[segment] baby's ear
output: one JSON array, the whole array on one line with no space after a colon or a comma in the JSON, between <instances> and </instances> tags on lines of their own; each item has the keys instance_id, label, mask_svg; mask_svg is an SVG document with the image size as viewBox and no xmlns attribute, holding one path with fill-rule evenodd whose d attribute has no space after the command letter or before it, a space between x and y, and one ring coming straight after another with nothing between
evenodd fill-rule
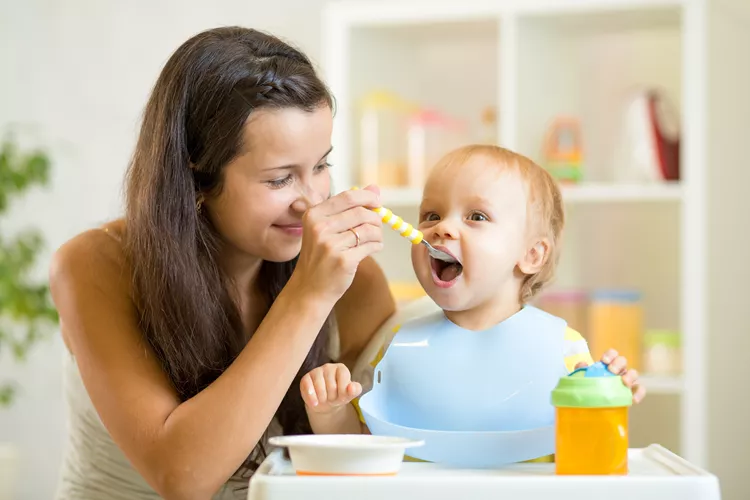
<instances>
[{"instance_id":1,"label":"baby's ear","mask_svg":"<svg viewBox=\"0 0 750 500\"><path fill-rule=\"evenodd\" d=\"M547 261L549 252L549 243L546 239L542 239L533 244L527 251L524 256L518 264L519 269L526 275L533 275L538 273Z\"/></svg>"}]
</instances>

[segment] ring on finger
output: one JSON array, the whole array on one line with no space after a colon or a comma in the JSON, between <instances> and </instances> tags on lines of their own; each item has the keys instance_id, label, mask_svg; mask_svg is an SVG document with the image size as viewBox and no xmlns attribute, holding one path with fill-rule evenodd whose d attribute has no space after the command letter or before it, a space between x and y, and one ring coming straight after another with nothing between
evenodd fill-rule
<instances>
[{"instance_id":1,"label":"ring on finger","mask_svg":"<svg viewBox=\"0 0 750 500\"><path fill-rule=\"evenodd\" d=\"M356 239L355 243L354 248L358 247L360 243L360 237L356 231L355 229L351 228L347 230L351 231L353 233Z\"/></svg>"}]
</instances>

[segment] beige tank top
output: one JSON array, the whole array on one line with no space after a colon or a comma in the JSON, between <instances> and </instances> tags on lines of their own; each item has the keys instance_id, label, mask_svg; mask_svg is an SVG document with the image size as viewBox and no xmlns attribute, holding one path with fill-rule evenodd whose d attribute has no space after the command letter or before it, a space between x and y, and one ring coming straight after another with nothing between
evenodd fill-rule
<instances>
[{"instance_id":1,"label":"beige tank top","mask_svg":"<svg viewBox=\"0 0 750 500\"><path fill-rule=\"evenodd\" d=\"M63 388L67 409L67 435L56 495L57 500L152 500L161 498L135 469L112 439L99 417L85 389L74 357L66 350L64 356ZM238 500L246 498L250 473L238 473L229 480L213 498L217 500ZM281 428L274 419L268 430L268 437L281 435ZM259 463L263 458L263 449L268 450L267 441L263 447L259 446L254 450L255 460Z\"/></svg>"},{"instance_id":2,"label":"beige tank top","mask_svg":"<svg viewBox=\"0 0 750 500\"><path fill-rule=\"evenodd\" d=\"M161 498L136 470L116 444L101 421L84 385L74 356L66 349L64 355L63 390L67 408L67 436L55 500L152 500ZM248 483L252 473L236 473L212 499L217 500L243 500L247 498ZM282 434L281 426L273 419L262 442L253 452L253 460L259 464L264 458L265 451L270 450L266 439ZM338 332L334 325L331 331L331 344L328 350L334 360L338 357L339 345ZM106 232L119 240L112 232Z\"/></svg>"}]
</instances>

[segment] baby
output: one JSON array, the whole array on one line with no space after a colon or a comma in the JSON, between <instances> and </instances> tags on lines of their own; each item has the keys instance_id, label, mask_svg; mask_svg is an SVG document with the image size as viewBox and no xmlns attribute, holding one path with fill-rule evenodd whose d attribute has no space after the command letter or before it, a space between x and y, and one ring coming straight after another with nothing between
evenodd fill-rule
<instances>
[{"instance_id":1,"label":"baby","mask_svg":"<svg viewBox=\"0 0 750 500\"><path fill-rule=\"evenodd\" d=\"M426 292L443 311L446 319L463 330L486 331L531 308L523 307L552 280L559 259L561 235L564 224L563 204L559 188L548 172L526 157L496 146L472 145L453 151L440 160L431 172L424 189L418 226L429 243L453 256L457 263L441 262L430 257L422 244L412 246L412 262L417 278ZM352 381L349 370L343 364L329 364L311 371L301 380L301 391L313 431L318 434L357 433L366 431L355 401L362 391L361 384ZM586 343L580 334L561 322L562 348L555 366L566 373L593 363ZM611 349L601 357L612 372L621 375L624 383L632 389L634 402L639 402L645 396L645 389L637 383L637 371L627 368L625 359ZM371 366L378 364L388 346L384 346Z\"/></svg>"}]
</instances>

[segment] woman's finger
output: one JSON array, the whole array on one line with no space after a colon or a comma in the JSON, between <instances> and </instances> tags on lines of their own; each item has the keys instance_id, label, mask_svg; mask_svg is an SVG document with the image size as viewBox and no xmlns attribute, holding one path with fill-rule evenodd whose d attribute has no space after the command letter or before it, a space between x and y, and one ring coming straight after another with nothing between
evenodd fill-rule
<instances>
[{"instance_id":1,"label":"woman's finger","mask_svg":"<svg viewBox=\"0 0 750 500\"><path fill-rule=\"evenodd\" d=\"M344 249L355 248L367 243L378 242L383 242L382 228L379 226L374 226L369 224L365 224L345 231L338 234L333 237L335 242L332 246L336 248Z\"/></svg>"},{"instance_id":2,"label":"woman's finger","mask_svg":"<svg viewBox=\"0 0 750 500\"><path fill-rule=\"evenodd\" d=\"M382 225L381 217L376 212L364 207L355 207L345 211L325 218L322 223L329 233L338 233L346 231L351 228L366 224L378 227Z\"/></svg>"},{"instance_id":3,"label":"woman's finger","mask_svg":"<svg viewBox=\"0 0 750 500\"><path fill-rule=\"evenodd\" d=\"M367 188L359 190L349 190L338 194L320 203L310 210L315 212L315 215L326 216L335 215L355 207L361 207L376 208L380 206L379 195L375 192Z\"/></svg>"},{"instance_id":4,"label":"woman's finger","mask_svg":"<svg viewBox=\"0 0 750 500\"><path fill-rule=\"evenodd\" d=\"M347 259L351 259L351 261L358 263L367 257L380 251L383 249L383 243L379 241L374 242L370 242L366 243L354 248L351 248L345 252Z\"/></svg>"}]
</instances>

